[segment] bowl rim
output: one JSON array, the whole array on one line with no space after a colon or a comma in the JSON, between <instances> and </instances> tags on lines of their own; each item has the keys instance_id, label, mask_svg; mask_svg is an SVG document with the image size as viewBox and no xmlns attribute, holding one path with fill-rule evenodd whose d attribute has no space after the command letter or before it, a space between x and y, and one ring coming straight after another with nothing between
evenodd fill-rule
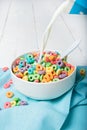
<instances>
[{"instance_id":1,"label":"bowl rim","mask_svg":"<svg viewBox=\"0 0 87 130\"><path fill-rule=\"evenodd\" d=\"M12 67L15 61L20 57L26 54L30 53L32 52L28 52L26 53L25 53L21 55L20 55L16 58L14 59L10 67L10 71L13 76L17 79L23 82L31 84L35 84L44 85L45 84L46 85L50 84L48 85L53 84L55 84L59 82L61 82L68 79L70 77L76 72L76 68L77 68L74 64L73 66L75 67L74 70L71 75L68 76L63 79L59 80L55 82L47 82L45 83L39 82L40 83L36 82L30 82L17 77L13 72L12 69ZM40 52L38 51L31 51L34 52ZM54 50L50 50L51 51L56 51ZM49 51L49 50L48 50L48 51Z\"/></svg>"}]
</instances>

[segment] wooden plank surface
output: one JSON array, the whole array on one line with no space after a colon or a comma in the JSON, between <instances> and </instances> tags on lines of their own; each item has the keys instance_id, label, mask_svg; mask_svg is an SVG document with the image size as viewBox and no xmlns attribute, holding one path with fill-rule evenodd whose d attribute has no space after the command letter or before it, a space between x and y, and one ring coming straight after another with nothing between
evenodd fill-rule
<instances>
[{"instance_id":1,"label":"wooden plank surface","mask_svg":"<svg viewBox=\"0 0 87 130\"><path fill-rule=\"evenodd\" d=\"M36 50L39 49L41 42L43 33L51 19L52 16L57 7L60 5L63 0L51 0L53 1L47 0L43 0L45 1L39 0L0 0L0 55L1 59L0 63L0 67L5 66L5 65L10 66L14 58L22 54L32 50ZM64 14L64 15L58 17L55 22L52 28L52 31L49 39L48 44L46 49L58 50L61 52L63 51L73 43L74 39L78 39L80 37L82 41L81 42L80 46L69 56L70 61L77 65L87 65L87 56L86 51L87 49L86 44L87 40L86 36L87 32L87 26L86 22L87 20L87 16L83 15L68 15Z\"/></svg>"}]
</instances>

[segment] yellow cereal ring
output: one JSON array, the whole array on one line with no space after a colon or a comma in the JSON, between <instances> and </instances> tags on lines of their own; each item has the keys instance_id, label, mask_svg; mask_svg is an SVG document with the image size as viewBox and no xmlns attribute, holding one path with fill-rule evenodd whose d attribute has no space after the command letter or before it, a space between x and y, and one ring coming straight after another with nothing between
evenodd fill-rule
<instances>
[{"instance_id":1,"label":"yellow cereal ring","mask_svg":"<svg viewBox=\"0 0 87 130\"><path fill-rule=\"evenodd\" d=\"M52 67L46 67L46 72L48 73L49 72L53 72L54 71Z\"/></svg>"},{"instance_id":2,"label":"yellow cereal ring","mask_svg":"<svg viewBox=\"0 0 87 130\"><path fill-rule=\"evenodd\" d=\"M19 68L18 70L18 66L17 66L13 68L13 72L15 73L18 72Z\"/></svg>"},{"instance_id":3,"label":"yellow cereal ring","mask_svg":"<svg viewBox=\"0 0 87 130\"><path fill-rule=\"evenodd\" d=\"M16 106L16 101L11 101L10 104L11 102L11 107Z\"/></svg>"},{"instance_id":4,"label":"yellow cereal ring","mask_svg":"<svg viewBox=\"0 0 87 130\"><path fill-rule=\"evenodd\" d=\"M71 75L74 70L74 68L71 68L69 72L68 70L68 76Z\"/></svg>"},{"instance_id":5,"label":"yellow cereal ring","mask_svg":"<svg viewBox=\"0 0 87 130\"><path fill-rule=\"evenodd\" d=\"M58 75L63 71L60 69L58 69L56 72L57 76Z\"/></svg>"},{"instance_id":6,"label":"yellow cereal ring","mask_svg":"<svg viewBox=\"0 0 87 130\"><path fill-rule=\"evenodd\" d=\"M28 75L28 71L25 71L24 73L24 77L26 75Z\"/></svg>"},{"instance_id":7,"label":"yellow cereal ring","mask_svg":"<svg viewBox=\"0 0 87 130\"><path fill-rule=\"evenodd\" d=\"M26 74L25 77L24 75L22 79L28 81L28 76Z\"/></svg>"}]
</instances>

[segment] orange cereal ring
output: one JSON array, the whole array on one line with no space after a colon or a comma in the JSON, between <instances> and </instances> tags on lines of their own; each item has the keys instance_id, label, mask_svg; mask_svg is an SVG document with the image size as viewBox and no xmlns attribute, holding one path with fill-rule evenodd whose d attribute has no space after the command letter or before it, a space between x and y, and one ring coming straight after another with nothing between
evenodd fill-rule
<instances>
[{"instance_id":1,"label":"orange cereal ring","mask_svg":"<svg viewBox=\"0 0 87 130\"><path fill-rule=\"evenodd\" d=\"M39 64L37 64L36 67L36 71L43 70L43 67Z\"/></svg>"},{"instance_id":2,"label":"orange cereal ring","mask_svg":"<svg viewBox=\"0 0 87 130\"><path fill-rule=\"evenodd\" d=\"M51 81L53 78L53 74L49 72L49 73L46 74L46 76L47 74L50 79Z\"/></svg>"},{"instance_id":3,"label":"orange cereal ring","mask_svg":"<svg viewBox=\"0 0 87 130\"><path fill-rule=\"evenodd\" d=\"M71 68L69 72L68 70L68 76L71 75L74 70L74 68Z\"/></svg>"},{"instance_id":4,"label":"orange cereal ring","mask_svg":"<svg viewBox=\"0 0 87 130\"><path fill-rule=\"evenodd\" d=\"M86 72L87 71L83 68L84 69L80 69L80 75L85 76Z\"/></svg>"},{"instance_id":5,"label":"orange cereal ring","mask_svg":"<svg viewBox=\"0 0 87 130\"><path fill-rule=\"evenodd\" d=\"M33 52L33 56L36 57L39 55L39 52Z\"/></svg>"},{"instance_id":6,"label":"orange cereal ring","mask_svg":"<svg viewBox=\"0 0 87 130\"><path fill-rule=\"evenodd\" d=\"M23 78L23 74L20 72L19 72L15 74L18 78Z\"/></svg>"},{"instance_id":7,"label":"orange cereal ring","mask_svg":"<svg viewBox=\"0 0 87 130\"><path fill-rule=\"evenodd\" d=\"M50 81L50 79L49 75L45 74L47 75L44 75L43 79L47 80L45 81L48 82Z\"/></svg>"},{"instance_id":8,"label":"orange cereal ring","mask_svg":"<svg viewBox=\"0 0 87 130\"><path fill-rule=\"evenodd\" d=\"M57 72L53 71L51 72L54 77L56 74L56 73Z\"/></svg>"},{"instance_id":9,"label":"orange cereal ring","mask_svg":"<svg viewBox=\"0 0 87 130\"><path fill-rule=\"evenodd\" d=\"M18 72L19 69L17 65L16 67L13 68L13 71L14 73Z\"/></svg>"},{"instance_id":10,"label":"orange cereal ring","mask_svg":"<svg viewBox=\"0 0 87 130\"><path fill-rule=\"evenodd\" d=\"M55 59L55 56L54 55L50 55L49 57L50 61Z\"/></svg>"},{"instance_id":11,"label":"orange cereal ring","mask_svg":"<svg viewBox=\"0 0 87 130\"><path fill-rule=\"evenodd\" d=\"M43 80L40 82L45 83L47 82L46 79L41 79Z\"/></svg>"},{"instance_id":12,"label":"orange cereal ring","mask_svg":"<svg viewBox=\"0 0 87 130\"><path fill-rule=\"evenodd\" d=\"M10 91L9 90L6 94L6 97L11 98L14 96L14 93Z\"/></svg>"}]
</instances>

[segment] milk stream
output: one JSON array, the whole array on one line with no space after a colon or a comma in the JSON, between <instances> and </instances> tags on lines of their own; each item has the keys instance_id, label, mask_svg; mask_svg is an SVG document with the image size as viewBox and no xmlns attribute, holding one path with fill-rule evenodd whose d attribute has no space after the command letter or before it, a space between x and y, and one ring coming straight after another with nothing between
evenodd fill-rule
<instances>
[{"instance_id":1,"label":"milk stream","mask_svg":"<svg viewBox=\"0 0 87 130\"><path fill-rule=\"evenodd\" d=\"M38 62L42 61L41 60L42 54L45 49L47 45L48 39L52 28L53 24L58 16L63 12L69 11L74 2L74 0L67 0L63 2L57 9L54 13L51 20L48 25L44 33L43 34L42 41L40 49L40 54Z\"/></svg>"}]
</instances>

